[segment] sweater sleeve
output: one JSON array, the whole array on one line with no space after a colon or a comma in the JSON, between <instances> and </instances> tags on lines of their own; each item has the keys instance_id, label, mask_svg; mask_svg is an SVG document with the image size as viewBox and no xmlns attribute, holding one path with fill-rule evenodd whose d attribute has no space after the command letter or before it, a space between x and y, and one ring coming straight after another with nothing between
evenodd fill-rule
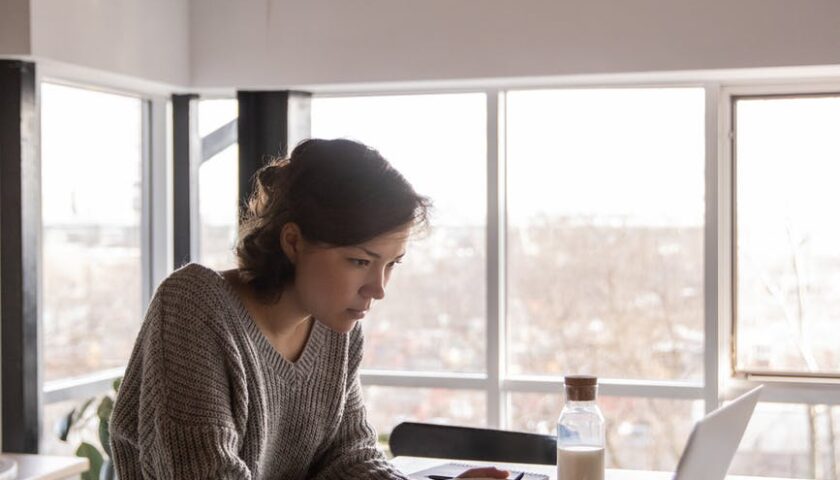
<instances>
[{"instance_id":1,"label":"sweater sleeve","mask_svg":"<svg viewBox=\"0 0 840 480\"><path fill-rule=\"evenodd\" d=\"M350 478L376 480L408 480L408 478L389 463L382 451L378 448L376 432L367 419L358 372L362 357L363 339L359 324L352 333L348 354L349 362L346 402L343 416L336 435L327 451L316 466L316 471L313 478L320 480L334 480Z\"/></svg>"},{"instance_id":2,"label":"sweater sleeve","mask_svg":"<svg viewBox=\"0 0 840 480\"><path fill-rule=\"evenodd\" d=\"M150 305L116 400L111 422L111 442L114 464L120 480L149 479L251 479L251 473L239 455L241 440L234 413L235 404L241 405L232 399L239 386L231 383L245 382L228 371L235 362L220 344L218 337L201 319L203 315L200 300L167 292L160 288Z\"/></svg>"}]
</instances>

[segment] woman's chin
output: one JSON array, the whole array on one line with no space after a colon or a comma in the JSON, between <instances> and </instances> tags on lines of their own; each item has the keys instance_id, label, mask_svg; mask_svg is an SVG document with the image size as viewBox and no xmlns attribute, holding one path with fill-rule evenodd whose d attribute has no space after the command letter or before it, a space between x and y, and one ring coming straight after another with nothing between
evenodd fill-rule
<instances>
[{"instance_id":1,"label":"woman's chin","mask_svg":"<svg viewBox=\"0 0 840 480\"><path fill-rule=\"evenodd\" d=\"M354 319L331 319L328 321L323 322L327 327L334 331L338 333L347 333L353 330L358 320Z\"/></svg>"}]
</instances>

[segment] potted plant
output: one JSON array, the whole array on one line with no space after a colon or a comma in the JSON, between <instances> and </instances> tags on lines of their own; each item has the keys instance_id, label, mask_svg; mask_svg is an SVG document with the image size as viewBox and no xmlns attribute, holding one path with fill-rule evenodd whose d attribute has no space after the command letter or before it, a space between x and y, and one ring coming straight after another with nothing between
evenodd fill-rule
<instances>
[{"instance_id":1,"label":"potted plant","mask_svg":"<svg viewBox=\"0 0 840 480\"><path fill-rule=\"evenodd\" d=\"M122 379L118 378L112 383L113 391L102 396L90 398L86 400L79 406L73 409L58 422L57 431L59 438L67 443L71 431L81 431L90 427L91 423L96 422L101 450L96 445L82 440L75 452L77 456L89 459L90 469L80 477L84 480L115 480L116 476L111 458L109 425L115 397Z\"/></svg>"}]
</instances>

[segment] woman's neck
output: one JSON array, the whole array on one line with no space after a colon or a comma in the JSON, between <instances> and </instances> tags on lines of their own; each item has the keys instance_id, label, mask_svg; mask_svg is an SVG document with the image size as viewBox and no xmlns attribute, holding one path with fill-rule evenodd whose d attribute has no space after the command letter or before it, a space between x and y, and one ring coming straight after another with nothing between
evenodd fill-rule
<instances>
[{"instance_id":1,"label":"woman's neck","mask_svg":"<svg viewBox=\"0 0 840 480\"><path fill-rule=\"evenodd\" d=\"M221 273L224 277L234 288L246 309L256 323L260 330L282 355L291 361L295 361L305 345L312 323L311 315L303 310L298 303L293 287L285 289L280 299L275 302L267 302L260 298L250 285L244 282L240 276L238 270L229 270Z\"/></svg>"}]
</instances>

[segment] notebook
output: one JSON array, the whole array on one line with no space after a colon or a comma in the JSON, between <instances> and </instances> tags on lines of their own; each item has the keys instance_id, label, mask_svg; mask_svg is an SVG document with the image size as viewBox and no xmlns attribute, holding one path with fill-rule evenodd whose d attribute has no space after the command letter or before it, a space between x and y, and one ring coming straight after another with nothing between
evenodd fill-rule
<instances>
[{"instance_id":1,"label":"notebook","mask_svg":"<svg viewBox=\"0 0 840 480\"><path fill-rule=\"evenodd\" d=\"M469 469L481 467L481 465L472 465L464 463L446 463L411 474L410 478L417 480L428 480L428 475L436 475L454 477ZM549 480L548 475L526 472L521 480ZM509 470L510 473L509 478L515 478L523 471L513 470Z\"/></svg>"}]
</instances>

